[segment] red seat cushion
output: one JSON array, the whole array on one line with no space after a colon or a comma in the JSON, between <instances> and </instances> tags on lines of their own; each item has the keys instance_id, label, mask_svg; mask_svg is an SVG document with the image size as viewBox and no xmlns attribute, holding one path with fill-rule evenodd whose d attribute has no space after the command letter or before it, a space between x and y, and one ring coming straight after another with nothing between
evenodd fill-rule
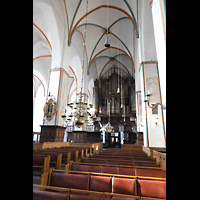
<instances>
[{"instance_id":1,"label":"red seat cushion","mask_svg":"<svg viewBox=\"0 0 200 200\"><path fill-rule=\"evenodd\" d=\"M138 196L150 197L155 198L166 199L166 181L162 181L146 180L137 180L138 184L137 183L138 187Z\"/></svg>"},{"instance_id":2,"label":"red seat cushion","mask_svg":"<svg viewBox=\"0 0 200 200\"><path fill-rule=\"evenodd\" d=\"M91 176L90 179L90 190L92 191L107 192L111 192L111 182L112 178L111 177L95 176Z\"/></svg>"},{"instance_id":3,"label":"red seat cushion","mask_svg":"<svg viewBox=\"0 0 200 200\"><path fill-rule=\"evenodd\" d=\"M108 160L107 159L106 164L115 165L119 165L119 162L114 160Z\"/></svg>"},{"instance_id":4,"label":"red seat cushion","mask_svg":"<svg viewBox=\"0 0 200 200\"><path fill-rule=\"evenodd\" d=\"M134 176L135 175L134 170L133 168L128 168L118 167L118 174L123 175L129 175Z\"/></svg>"},{"instance_id":5,"label":"red seat cushion","mask_svg":"<svg viewBox=\"0 0 200 200\"><path fill-rule=\"evenodd\" d=\"M95 194L90 193L90 195L89 193L87 197L94 198L95 200L95 198L103 200L108 200L106 199L110 200L111 198L111 196L107 196L105 199L105 195L101 195Z\"/></svg>"},{"instance_id":6,"label":"red seat cushion","mask_svg":"<svg viewBox=\"0 0 200 200\"><path fill-rule=\"evenodd\" d=\"M101 173L106 173L113 174L117 174L117 167L101 166Z\"/></svg>"},{"instance_id":7,"label":"red seat cushion","mask_svg":"<svg viewBox=\"0 0 200 200\"><path fill-rule=\"evenodd\" d=\"M166 178L166 171L157 170L151 169L135 169L135 176L140 176L153 177Z\"/></svg>"},{"instance_id":8,"label":"red seat cushion","mask_svg":"<svg viewBox=\"0 0 200 200\"><path fill-rule=\"evenodd\" d=\"M106 164L106 161L104 160L88 159L83 159L83 163L88 163L101 164Z\"/></svg>"},{"instance_id":9,"label":"red seat cushion","mask_svg":"<svg viewBox=\"0 0 200 200\"><path fill-rule=\"evenodd\" d=\"M127 178L121 178L113 177L112 189L112 193L117 193L121 194L134 195L136 194L136 183L135 179Z\"/></svg>"},{"instance_id":10,"label":"red seat cushion","mask_svg":"<svg viewBox=\"0 0 200 200\"><path fill-rule=\"evenodd\" d=\"M67 188L72 188L77 189L88 190L89 188L89 175L71 174L56 173L52 173L51 176L50 186L62 187Z\"/></svg>"},{"instance_id":11,"label":"red seat cushion","mask_svg":"<svg viewBox=\"0 0 200 200\"><path fill-rule=\"evenodd\" d=\"M134 162L133 165L136 166L141 166L154 167L160 167L160 165L155 163L150 163L146 162L148 163L143 162L145 163L141 162Z\"/></svg>"},{"instance_id":12,"label":"red seat cushion","mask_svg":"<svg viewBox=\"0 0 200 200\"><path fill-rule=\"evenodd\" d=\"M120 165L133 166L133 162L131 161L120 161L119 164Z\"/></svg>"},{"instance_id":13,"label":"red seat cushion","mask_svg":"<svg viewBox=\"0 0 200 200\"><path fill-rule=\"evenodd\" d=\"M33 200L56 200L54 199L59 200L69 200L69 195L67 194L65 194L57 192L50 192L46 191L36 190L33 189Z\"/></svg>"},{"instance_id":14,"label":"red seat cushion","mask_svg":"<svg viewBox=\"0 0 200 200\"><path fill-rule=\"evenodd\" d=\"M44 165L44 161L45 157L43 156L39 156L33 155L33 165Z\"/></svg>"},{"instance_id":15,"label":"red seat cushion","mask_svg":"<svg viewBox=\"0 0 200 200\"><path fill-rule=\"evenodd\" d=\"M130 198L118 197L114 197L111 199L116 200L135 200L137 199Z\"/></svg>"},{"instance_id":16,"label":"red seat cushion","mask_svg":"<svg viewBox=\"0 0 200 200\"><path fill-rule=\"evenodd\" d=\"M99 197L93 197L85 196L77 194L70 194L70 200L101 200L101 198Z\"/></svg>"},{"instance_id":17,"label":"red seat cushion","mask_svg":"<svg viewBox=\"0 0 200 200\"><path fill-rule=\"evenodd\" d=\"M91 172L95 172L99 173L100 171L100 166L97 166L93 165L95 166L91 165L80 165L72 164L72 171L80 171Z\"/></svg>"}]
</instances>

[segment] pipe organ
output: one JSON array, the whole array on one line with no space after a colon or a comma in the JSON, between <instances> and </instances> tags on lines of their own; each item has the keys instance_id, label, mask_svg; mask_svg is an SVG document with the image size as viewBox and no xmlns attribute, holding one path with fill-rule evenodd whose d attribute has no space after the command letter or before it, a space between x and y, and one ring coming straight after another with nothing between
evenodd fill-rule
<instances>
[{"instance_id":1,"label":"pipe organ","mask_svg":"<svg viewBox=\"0 0 200 200\"><path fill-rule=\"evenodd\" d=\"M93 92L93 103L95 110L96 115L100 120L103 125L107 124L109 120L109 113L110 115L110 122L113 127L116 134L112 133L105 133L105 137L104 139L106 144L107 142L109 147L112 147L111 144L113 140L112 135L117 135L117 131L119 134L116 140L121 142L134 144L137 140L135 118L136 120L136 111L135 88L135 80L127 74L121 71L121 74L116 67L113 67L110 69L101 76L99 80L95 79L94 84L95 86ZM98 131L99 126L98 122L95 122L95 130ZM118 138L122 136L124 138Z\"/></svg>"},{"instance_id":2,"label":"pipe organ","mask_svg":"<svg viewBox=\"0 0 200 200\"><path fill-rule=\"evenodd\" d=\"M101 115L108 114L109 110L110 109L111 116L113 114L123 114L123 113L125 109L125 114L134 114L136 110L135 109L135 84L134 79L127 76L123 77L116 72L114 67L114 72L106 77L101 77L99 85L99 99L98 106L99 114ZM118 88L119 86L119 93L117 93ZM110 107L109 106L108 102L110 102ZM96 103L95 106L97 106Z\"/></svg>"}]
</instances>

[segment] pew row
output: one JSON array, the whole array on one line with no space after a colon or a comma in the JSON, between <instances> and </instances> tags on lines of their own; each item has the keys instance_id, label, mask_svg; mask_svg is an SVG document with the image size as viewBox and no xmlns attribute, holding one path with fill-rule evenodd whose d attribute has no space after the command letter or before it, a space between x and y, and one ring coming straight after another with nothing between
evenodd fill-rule
<instances>
[{"instance_id":1,"label":"pew row","mask_svg":"<svg viewBox=\"0 0 200 200\"><path fill-rule=\"evenodd\" d=\"M50 165L53 164L56 169L61 169L62 155L61 153L53 152L47 152L43 151L45 152L40 152L33 154L33 158L35 156L50 156Z\"/></svg>"},{"instance_id":2,"label":"pew row","mask_svg":"<svg viewBox=\"0 0 200 200\"><path fill-rule=\"evenodd\" d=\"M145 152L141 149L123 149L117 148L119 149L113 148L107 148L109 149L105 149L98 152L101 154L109 154L107 153L112 154L134 154L132 153L136 154L140 154L143 155L141 154L145 155Z\"/></svg>"},{"instance_id":3,"label":"pew row","mask_svg":"<svg viewBox=\"0 0 200 200\"><path fill-rule=\"evenodd\" d=\"M94 156L91 158L106 159L114 159L129 160L139 160L137 161L141 160L150 161L155 161L155 159L153 160L149 157L145 156L141 156L137 155L139 156L133 155L119 155L121 154L117 155L102 154L98 155L100 154Z\"/></svg>"},{"instance_id":4,"label":"pew row","mask_svg":"<svg viewBox=\"0 0 200 200\"><path fill-rule=\"evenodd\" d=\"M58 172L58 170L53 171L51 168L50 172L47 172L48 176L48 181L46 175L46 184L44 184L38 185L33 184L43 190L47 189L51 191L55 191L55 187L57 188L56 190L60 190L60 188L66 188L72 191L70 194L80 195L83 199L87 199L89 197L100 198L102 197L110 199L116 196L115 194L120 195L126 195L126 197L137 199L141 199L145 197L149 198L162 199L166 199L166 179L156 178L151 177L147 179L142 177L130 176L115 175L105 174L94 173L86 174L69 174L68 171L64 171L65 173ZM68 193L69 195L69 190L66 190Z\"/></svg>"},{"instance_id":5,"label":"pew row","mask_svg":"<svg viewBox=\"0 0 200 200\"><path fill-rule=\"evenodd\" d=\"M106 150L99 151L97 155L93 155L92 157L88 158L84 158L80 160L80 162L87 163L109 164L115 165L119 165L138 166L157 167L160 167L159 163L154 159L146 155L146 154L143 150L137 149L129 150L131 149L106 149Z\"/></svg>"},{"instance_id":6,"label":"pew row","mask_svg":"<svg viewBox=\"0 0 200 200\"><path fill-rule=\"evenodd\" d=\"M144 150L140 149L105 149L107 150L103 150L97 153L99 154L95 156L98 157L104 156L117 157L124 157L131 158L129 157L136 158L144 158L148 160L155 160L155 158L154 158L145 152Z\"/></svg>"},{"instance_id":7,"label":"pew row","mask_svg":"<svg viewBox=\"0 0 200 200\"><path fill-rule=\"evenodd\" d=\"M84 148L91 149L90 152L92 155L92 151L94 153L102 150L103 148L103 144L102 142L96 143L79 143L63 142L45 142L42 144L35 144L34 142L33 146L33 150L49 149L66 148L74 148L72 147L80 148Z\"/></svg>"},{"instance_id":8,"label":"pew row","mask_svg":"<svg viewBox=\"0 0 200 200\"><path fill-rule=\"evenodd\" d=\"M74 147L64 147L62 148L48 149L38 150L34 150L33 152L33 156L42 157L46 156L50 156L50 164L53 165L54 165L55 169L61 169L61 165L63 162L66 166L66 164L70 164L71 158L75 158L72 161L76 162L83 158L88 156L88 150L87 148L83 148L79 147L80 148ZM34 167L41 168L42 168L40 163L37 167L35 163ZM92 148L90 148L90 151L92 151ZM70 150L72 151L69 151Z\"/></svg>"},{"instance_id":9,"label":"pew row","mask_svg":"<svg viewBox=\"0 0 200 200\"><path fill-rule=\"evenodd\" d=\"M59 200L137 200L141 199L148 200L153 200L155 199L130 195L114 194L105 192L99 192L83 190L67 188L54 187L50 186L44 186L33 184L33 187L38 188L40 188L54 190L54 192L52 191L44 191L33 189L33 200L50 200L54 199ZM79 195L82 194L89 194L92 196L86 195ZM92 195L99 195L99 197L95 196ZM78 193L80 194L74 194L74 192ZM103 196L107 196L107 198L106 198ZM160 199L156 199L154 200L158 200ZM58 192L55 191L60 191Z\"/></svg>"},{"instance_id":10,"label":"pew row","mask_svg":"<svg viewBox=\"0 0 200 200\"><path fill-rule=\"evenodd\" d=\"M106 164L121 165L138 166L157 167L160 167L159 163L157 163L153 161L137 160L123 160L107 159L91 158L84 158L80 160L80 162L85 163L93 163Z\"/></svg>"},{"instance_id":11,"label":"pew row","mask_svg":"<svg viewBox=\"0 0 200 200\"><path fill-rule=\"evenodd\" d=\"M50 149L52 151L57 151L61 153L64 152L71 152L71 158L75 160L76 158L75 159L76 155L77 151L78 151L78 155L77 160L78 158L78 157L83 158L83 157L87 157L88 152L88 148L82 147L60 147L62 148ZM92 151L92 148L89 150Z\"/></svg>"},{"instance_id":12,"label":"pew row","mask_svg":"<svg viewBox=\"0 0 200 200\"><path fill-rule=\"evenodd\" d=\"M64 148L48 149L40 150L36 150L32 153L35 154L49 154L53 153L62 154L62 163L69 164L69 162L71 159L75 161L76 163L79 159L83 159L84 157L88 157L88 149L86 148L75 148L75 147L73 148L69 147L71 148L64 147L66 148L62 147ZM71 154L69 158L69 153ZM91 148L90 151L92 151Z\"/></svg>"},{"instance_id":13,"label":"pew row","mask_svg":"<svg viewBox=\"0 0 200 200\"><path fill-rule=\"evenodd\" d=\"M109 166L101 165L86 165L78 163L72 163L69 167L69 169L73 171L90 172L105 173L116 174L125 175L138 176L155 177L162 178L166 178L166 171L163 171L162 168L138 168L141 166L132 167L134 166L125 166L113 165ZM66 170L68 169L66 166Z\"/></svg>"}]
</instances>

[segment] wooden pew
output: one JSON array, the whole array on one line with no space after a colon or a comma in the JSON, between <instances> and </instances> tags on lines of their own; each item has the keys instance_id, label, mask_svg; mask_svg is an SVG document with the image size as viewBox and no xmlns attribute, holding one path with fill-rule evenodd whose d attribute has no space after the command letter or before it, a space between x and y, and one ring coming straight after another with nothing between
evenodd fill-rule
<instances>
[{"instance_id":1,"label":"wooden pew","mask_svg":"<svg viewBox=\"0 0 200 200\"><path fill-rule=\"evenodd\" d=\"M69 200L69 194L65 194L56 192L52 192L37 190L33 189L33 200L45 199L47 200L47 199L51 200L49 199L64 200Z\"/></svg>"},{"instance_id":2,"label":"wooden pew","mask_svg":"<svg viewBox=\"0 0 200 200\"><path fill-rule=\"evenodd\" d=\"M36 150L32 153L35 155L37 154L42 155L62 154L62 158L57 158L57 160L56 161L51 159L51 164L54 163L56 169L60 169L61 167L61 162L66 164L70 164L71 160L71 157L75 157L74 158L73 162L74 161L76 162L83 158L88 156L88 150L87 148L75 147L65 147L61 148L49 149L40 150ZM60 159L62 159L61 161L60 163ZM52 158L54 157L53 155Z\"/></svg>"},{"instance_id":3,"label":"wooden pew","mask_svg":"<svg viewBox=\"0 0 200 200\"><path fill-rule=\"evenodd\" d=\"M96 157L111 157L116 158L120 157L129 158L138 158L150 160L156 160L154 159L153 159L149 156L142 150L125 150L125 151L122 149L112 150L112 151L108 149L107 150L103 150L98 153L98 155L93 156Z\"/></svg>"},{"instance_id":4,"label":"wooden pew","mask_svg":"<svg viewBox=\"0 0 200 200\"><path fill-rule=\"evenodd\" d=\"M57 169L61 169L62 155L61 153L52 152L48 151L40 151L32 155L37 156L44 155L48 156L49 154L50 158L50 164L54 164L55 168Z\"/></svg>"},{"instance_id":5,"label":"wooden pew","mask_svg":"<svg viewBox=\"0 0 200 200\"><path fill-rule=\"evenodd\" d=\"M146 153L139 149L106 149L108 150L103 150L99 152L99 154L86 159L82 159L81 162L88 163L110 164L119 165L141 166L156 167L160 167L159 163L155 161L155 159L152 160L151 158L146 155Z\"/></svg>"},{"instance_id":6,"label":"wooden pew","mask_svg":"<svg viewBox=\"0 0 200 200\"><path fill-rule=\"evenodd\" d=\"M71 157L74 158L75 158L75 153L78 149L78 156L81 158L85 156L86 157L87 157L88 149L89 148L83 147L63 147L59 150L66 151L70 152L69 151L71 152Z\"/></svg>"},{"instance_id":7,"label":"wooden pew","mask_svg":"<svg viewBox=\"0 0 200 200\"><path fill-rule=\"evenodd\" d=\"M105 155L113 157L114 156L132 157L141 157L145 158L144 157L148 158L150 156L146 156L148 155L142 150L125 150L121 149L113 150L112 151L108 149L104 150L103 150L99 152L97 156L107 156Z\"/></svg>"},{"instance_id":8,"label":"wooden pew","mask_svg":"<svg viewBox=\"0 0 200 200\"><path fill-rule=\"evenodd\" d=\"M156 167L160 167L160 165L154 161L138 160L133 160L135 159L129 160L120 160L110 159L94 158L89 158L85 159L82 159L81 162L86 163L92 163L107 164L124 165L139 166L143 166Z\"/></svg>"},{"instance_id":9,"label":"wooden pew","mask_svg":"<svg viewBox=\"0 0 200 200\"><path fill-rule=\"evenodd\" d=\"M62 200L107 200L113 199L114 200L137 200L141 199L148 200L152 200L152 198L142 198L138 196L127 195L119 194L116 193L116 194L104 192L97 192L93 191L76 189L68 188L55 187L49 186L45 186L34 184L33 183L33 187L36 188L41 188L45 190L54 190L54 192L52 191L42 191L34 189L33 192L33 200L43 199L50 200L51 200L53 196L53 199ZM86 195L88 194L92 195L90 196ZM103 196L107 196L107 198L106 198ZM99 197L96 196L98 195ZM155 199L158 200L160 199Z\"/></svg>"},{"instance_id":10,"label":"wooden pew","mask_svg":"<svg viewBox=\"0 0 200 200\"><path fill-rule=\"evenodd\" d=\"M33 156L33 168L41 169L41 172L42 174L49 171L50 161L50 156L38 155L40 156L34 155Z\"/></svg>"},{"instance_id":11,"label":"wooden pew","mask_svg":"<svg viewBox=\"0 0 200 200\"><path fill-rule=\"evenodd\" d=\"M62 153L62 162L67 164L66 162L69 160L68 157L69 156L68 153L71 152L70 161L72 157L72 160L73 158L75 162L79 159L83 159L81 158L86 157L84 153L85 151L87 154L86 149L82 148L70 147L64 147L62 148L49 149L34 151L34 154L38 154L46 152L53 153Z\"/></svg>"},{"instance_id":12,"label":"wooden pew","mask_svg":"<svg viewBox=\"0 0 200 200\"><path fill-rule=\"evenodd\" d=\"M72 163L72 164L69 169L73 171L93 172L102 173L118 174L123 175L139 176L152 177L162 178L166 178L166 171L160 170L163 168L147 168L139 166L135 167L136 166L131 166L113 165L104 165L98 164L94 165L77 163Z\"/></svg>"},{"instance_id":13,"label":"wooden pew","mask_svg":"<svg viewBox=\"0 0 200 200\"><path fill-rule=\"evenodd\" d=\"M71 151L68 151L60 149L54 149L56 150L51 149L49 150L45 150L45 152L57 153L62 154L62 163L69 164L69 163L71 159Z\"/></svg>"},{"instance_id":14,"label":"wooden pew","mask_svg":"<svg viewBox=\"0 0 200 200\"><path fill-rule=\"evenodd\" d=\"M137 194L138 196L149 197L155 198L166 199L166 181L162 181L146 180L136 180L137 182Z\"/></svg>"},{"instance_id":15,"label":"wooden pew","mask_svg":"<svg viewBox=\"0 0 200 200\"><path fill-rule=\"evenodd\" d=\"M143 169L139 168L135 168L134 170L135 174L135 176L140 176L151 177L155 177L166 178L166 171L162 170L151 169L147 169L141 168Z\"/></svg>"},{"instance_id":16,"label":"wooden pew","mask_svg":"<svg viewBox=\"0 0 200 200\"><path fill-rule=\"evenodd\" d=\"M107 198L112 197L112 198L116 196L115 194L120 195L133 198L138 199L145 199L154 198L158 200L162 199L166 199L166 179L149 177L148 179L140 177L134 176L129 176L109 174L81 172L84 174L69 174L70 171L60 170L55 170L51 169L49 173L48 183L45 188L45 186L37 185L33 185L44 189L50 189L55 191L55 187L57 190L67 188L73 193L76 192L76 195L82 195L86 197L99 197L97 198L103 197ZM161 188L161 190L156 191L156 188ZM152 186L153 183L156 187ZM83 195L79 192L84 193ZM151 186L153 188L151 191ZM144 188L147 187L147 189Z\"/></svg>"},{"instance_id":17,"label":"wooden pew","mask_svg":"<svg viewBox=\"0 0 200 200\"><path fill-rule=\"evenodd\" d=\"M157 151L153 150L153 158L157 159L156 160L156 162L160 163L160 166L164 168L166 168L166 153L164 153Z\"/></svg>"}]
</instances>

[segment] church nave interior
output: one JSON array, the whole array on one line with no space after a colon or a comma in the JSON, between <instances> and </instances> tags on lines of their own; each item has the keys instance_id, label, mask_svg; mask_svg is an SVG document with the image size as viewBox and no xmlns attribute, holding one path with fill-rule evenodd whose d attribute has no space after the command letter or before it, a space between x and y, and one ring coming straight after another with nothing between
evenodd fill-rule
<instances>
[{"instance_id":1,"label":"church nave interior","mask_svg":"<svg viewBox=\"0 0 200 200\"><path fill-rule=\"evenodd\" d=\"M166 0L46 0L33 0L33 196L33 200L48 199L67 199L71 200L82 199L113 199L117 200L140 199L166 199Z\"/></svg>"}]
</instances>

